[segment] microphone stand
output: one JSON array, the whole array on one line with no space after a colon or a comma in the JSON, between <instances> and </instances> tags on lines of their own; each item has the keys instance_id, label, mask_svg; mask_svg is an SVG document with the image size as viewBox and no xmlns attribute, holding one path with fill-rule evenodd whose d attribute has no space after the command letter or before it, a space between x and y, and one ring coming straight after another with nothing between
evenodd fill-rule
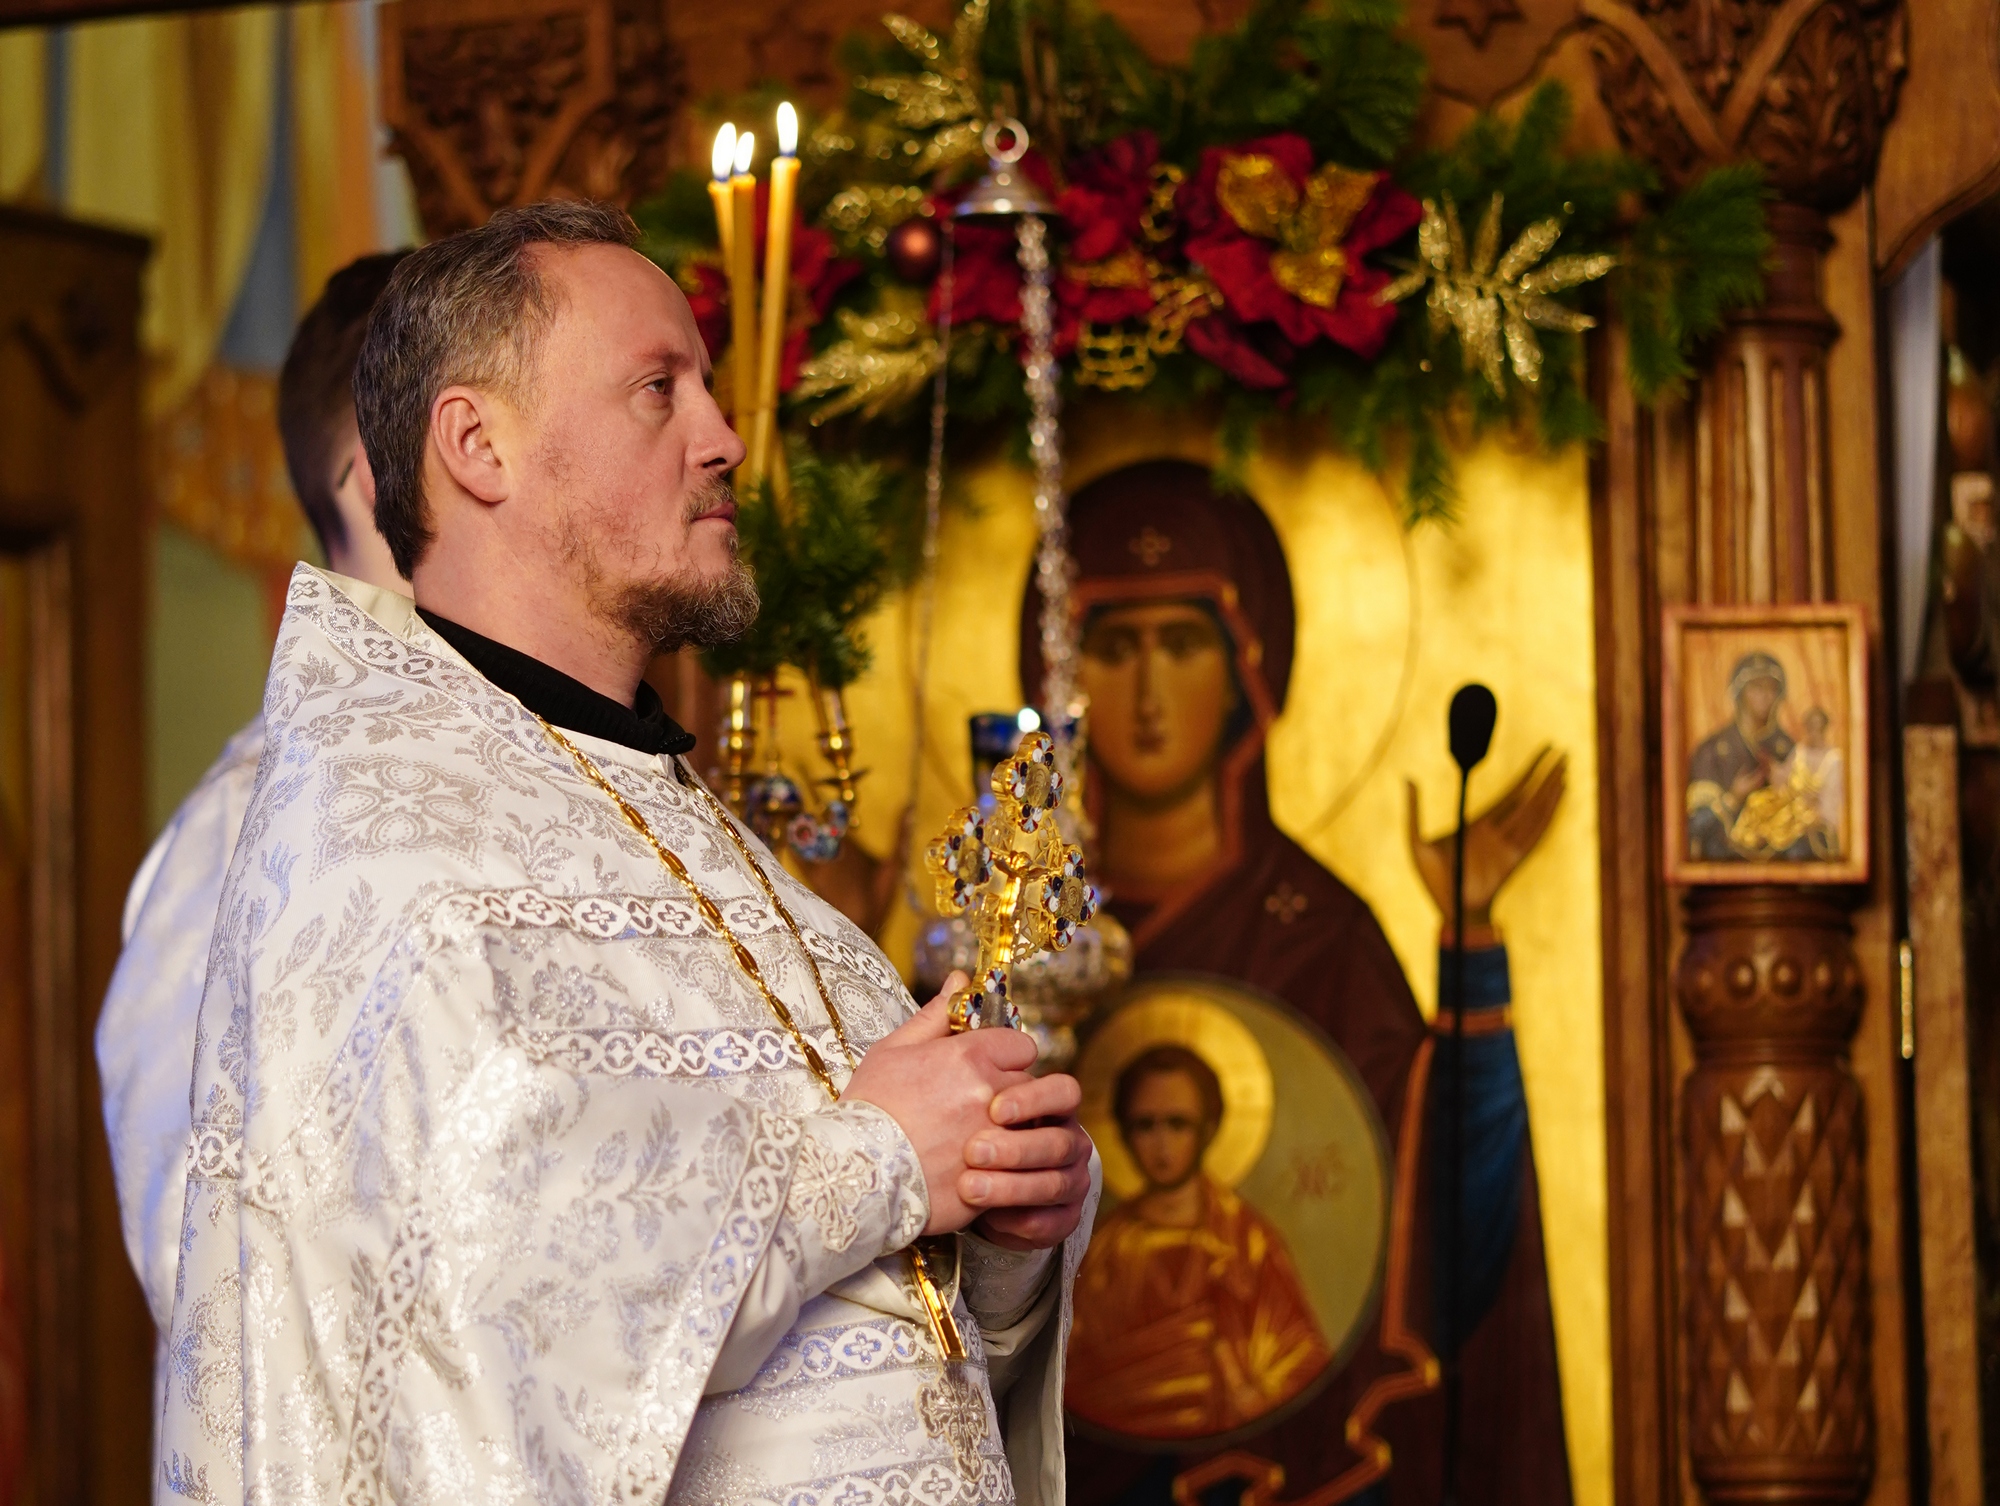
<instances>
[{"instance_id":1,"label":"microphone stand","mask_svg":"<svg viewBox=\"0 0 2000 1506\"><path fill-rule=\"evenodd\" d=\"M1465 829L1470 768L1462 765L1454 845L1452 975L1450 992L1452 1072L1447 1163L1448 1214L1447 1221L1448 1254L1444 1332L1447 1342L1444 1376L1445 1393L1443 1506L1455 1506L1458 1496L1462 1394L1462 1380L1459 1366L1462 1250L1465 1091L1462 1048L1463 1044L1465 985Z\"/></svg>"},{"instance_id":2,"label":"microphone stand","mask_svg":"<svg viewBox=\"0 0 2000 1506\"><path fill-rule=\"evenodd\" d=\"M1444 1375L1443 1506L1457 1506L1462 1448L1462 1377L1460 1360L1465 1313L1463 1269L1466 1089L1463 1053L1466 991L1465 883L1467 806L1470 772L1488 753L1497 716L1497 703L1490 689L1475 682L1461 687L1452 698L1448 718L1450 751L1461 772L1454 840L1451 969L1448 999L1451 1015L1449 1041L1451 1077L1444 1181L1449 1200L1445 1221L1447 1248L1440 1332Z\"/></svg>"}]
</instances>

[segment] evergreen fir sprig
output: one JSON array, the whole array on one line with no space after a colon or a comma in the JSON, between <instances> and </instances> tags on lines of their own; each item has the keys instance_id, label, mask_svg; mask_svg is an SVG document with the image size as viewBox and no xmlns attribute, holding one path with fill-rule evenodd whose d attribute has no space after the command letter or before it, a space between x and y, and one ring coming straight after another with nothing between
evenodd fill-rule
<instances>
[{"instance_id":1,"label":"evergreen fir sprig","mask_svg":"<svg viewBox=\"0 0 2000 1506\"><path fill-rule=\"evenodd\" d=\"M1773 247L1763 208L1770 196L1760 168L1752 162L1713 168L1634 227L1625 271L1613 291L1629 335L1628 374L1636 396L1645 404L1677 389L1694 373L1689 354L1699 342L1718 331L1730 310L1756 304L1764 297L1764 269Z\"/></svg>"},{"instance_id":2,"label":"evergreen fir sprig","mask_svg":"<svg viewBox=\"0 0 2000 1506\"><path fill-rule=\"evenodd\" d=\"M1189 107L1186 133L1167 144L1182 155L1279 131L1297 131L1312 144L1319 159L1356 167L1384 167L1403 149L1422 103L1426 67L1421 52L1397 31L1403 17L1397 0L1337 0L1312 5L1303 0L1261 0L1236 30L1198 40L1185 80Z\"/></svg>"},{"instance_id":3,"label":"evergreen fir sprig","mask_svg":"<svg viewBox=\"0 0 2000 1506\"><path fill-rule=\"evenodd\" d=\"M641 233L640 251L672 273L699 256L718 254L714 207L707 193L706 178L686 168L671 174L659 194L634 206L632 213Z\"/></svg>"},{"instance_id":4,"label":"evergreen fir sprig","mask_svg":"<svg viewBox=\"0 0 2000 1506\"><path fill-rule=\"evenodd\" d=\"M920 513L904 480L878 463L820 459L799 440L789 445L790 491L782 500L768 479L739 496L737 527L742 555L757 580L762 609L749 634L739 642L705 651L704 662L713 675L769 673L789 664L803 670L829 688L845 687L865 672L871 657L858 624L888 593L909 581L918 561Z\"/></svg>"}]
</instances>

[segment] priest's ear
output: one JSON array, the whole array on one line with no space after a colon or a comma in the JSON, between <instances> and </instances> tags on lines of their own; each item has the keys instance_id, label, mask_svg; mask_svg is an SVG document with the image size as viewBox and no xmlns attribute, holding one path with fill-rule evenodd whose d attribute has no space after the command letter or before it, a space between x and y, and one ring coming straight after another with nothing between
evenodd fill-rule
<instances>
[{"instance_id":1,"label":"priest's ear","mask_svg":"<svg viewBox=\"0 0 2000 1506\"><path fill-rule=\"evenodd\" d=\"M434 401L431 412L430 445L449 480L474 500L491 505L507 500L513 479L500 442L506 424L502 406L490 392L462 384L445 388Z\"/></svg>"}]
</instances>

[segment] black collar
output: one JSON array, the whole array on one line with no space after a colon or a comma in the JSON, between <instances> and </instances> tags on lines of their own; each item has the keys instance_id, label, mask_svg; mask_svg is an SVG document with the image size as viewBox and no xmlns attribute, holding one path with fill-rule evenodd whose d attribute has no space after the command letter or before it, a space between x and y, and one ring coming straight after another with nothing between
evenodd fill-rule
<instances>
[{"instance_id":1,"label":"black collar","mask_svg":"<svg viewBox=\"0 0 2000 1506\"><path fill-rule=\"evenodd\" d=\"M642 679L630 708L532 657L419 607L417 612L424 622L493 684L517 698L531 712L560 728L613 742L643 753L677 755L693 751L698 740L667 714L656 691Z\"/></svg>"}]
</instances>

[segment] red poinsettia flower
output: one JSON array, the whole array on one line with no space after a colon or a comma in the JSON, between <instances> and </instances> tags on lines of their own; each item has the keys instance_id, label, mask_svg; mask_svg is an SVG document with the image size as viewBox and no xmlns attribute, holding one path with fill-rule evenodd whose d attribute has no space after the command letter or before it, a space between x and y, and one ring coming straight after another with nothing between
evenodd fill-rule
<instances>
[{"instance_id":1,"label":"red poinsettia flower","mask_svg":"<svg viewBox=\"0 0 2000 1506\"><path fill-rule=\"evenodd\" d=\"M1160 155L1154 133L1141 129L1081 158L1074 166L1071 184L1059 201L1068 241L1055 291L1058 308L1056 341L1059 354L1073 349L1081 323L1108 325L1146 317L1156 304L1145 252L1140 240L1142 218L1152 198L1152 173Z\"/></svg>"},{"instance_id":2,"label":"red poinsettia flower","mask_svg":"<svg viewBox=\"0 0 2000 1506\"><path fill-rule=\"evenodd\" d=\"M1289 133L1204 151L1198 173L1183 186L1178 203L1187 227L1186 254L1216 283L1231 315L1244 324L1270 322L1297 348L1324 337L1371 359L1380 352L1394 323L1397 310L1376 305L1375 296L1391 277L1362 258L1408 233L1421 220L1421 205L1381 173L1360 173L1331 164L1315 167L1306 139Z\"/></svg>"},{"instance_id":3,"label":"red poinsettia flower","mask_svg":"<svg viewBox=\"0 0 2000 1506\"><path fill-rule=\"evenodd\" d=\"M1152 311L1156 301L1151 290L1151 281L1141 270L1138 280L1127 284L1108 286L1095 286L1068 275L1059 278L1053 289L1056 303L1055 340L1058 354L1066 354L1075 345L1079 323L1115 324L1128 319L1142 319Z\"/></svg>"},{"instance_id":4,"label":"red poinsettia flower","mask_svg":"<svg viewBox=\"0 0 2000 1506\"><path fill-rule=\"evenodd\" d=\"M837 257L832 236L815 226L795 226L791 260L792 314L782 355L779 379L780 391L789 391L796 383L799 366L808 356L812 329L825 319L840 291L864 271L858 259Z\"/></svg>"},{"instance_id":5,"label":"red poinsettia flower","mask_svg":"<svg viewBox=\"0 0 2000 1506\"><path fill-rule=\"evenodd\" d=\"M1069 237L1068 254L1075 262L1098 263L1137 243L1143 215L1151 199L1153 170L1159 159L1157 139L1152 131L1139 129L1081 158L1073 166L1070 185L1057 202Z\"/></svg>"},{"instance_id":6,"label":"red poinsettia flower","mask_svg":"<svg viewBox=\"0 0 2000 1506\"><path fill-rule=\"evenodd\" d=\"M957 326L981 321L1015 327L1021 319L1021 276L1016 256L1016 233L1011 223L959 221L953 223L952 320ZM935 322L943 316L943 279L941 274L933 284L929 302L929 317ZM937 211L941 217L950 215L950 201L939 200Z\"/></svg>"},{"instance_id":7,"label":"red poinsettia flower","mask_svg":"<svg viewBox=\"0 0 2000 1506\"><path fill-rule=\"evenodd\" d=\"M1244 386L1258 390L1273 390L1285 387L1290 381L1289 371L1252 343L1248 328L1224 311L1189 322L1183 336L1184 345L1197 356L1215 366Z\"/></svg>"},{"instance_id":8,"label":"red poinsettia flower","mask_svg":"<svg viewBox=\"0 0 2000 1506\"><path fill-rule=\"evenodd\" d=\"M818 227L802 226L795 229L791 261L791 286L802 293L813 322L817 323L826 317L834 300L845 286L861 275L864 269L860 260L837 256L833 236Z\"/></svg>"}]
</instances>

